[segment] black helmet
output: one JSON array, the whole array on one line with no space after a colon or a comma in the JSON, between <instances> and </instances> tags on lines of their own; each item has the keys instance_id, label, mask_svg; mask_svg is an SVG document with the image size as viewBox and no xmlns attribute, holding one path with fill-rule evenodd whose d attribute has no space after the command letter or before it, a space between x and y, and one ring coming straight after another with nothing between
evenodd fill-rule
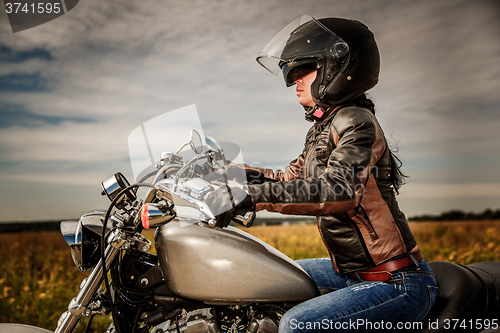
<instances>
[{"instance_id":1,"label":"black helmet","mask_svg":"<svg viewBox=\"0 0 500 333\"><path fill-rule=\"evenodd\" d=\"M338 18L325 18L317 20L305 15L298 18L284 28L273 38L259 55L256 60L268 70L275 74L281 69L288 87L293 85L296 80L317 69L317 76L311 87L311 93L314 100L320 107L329 107L342 104L359 96L377 84L380 66L379 52L372 32L362 23L354 20Z\"/></svg>"}]
</instances>

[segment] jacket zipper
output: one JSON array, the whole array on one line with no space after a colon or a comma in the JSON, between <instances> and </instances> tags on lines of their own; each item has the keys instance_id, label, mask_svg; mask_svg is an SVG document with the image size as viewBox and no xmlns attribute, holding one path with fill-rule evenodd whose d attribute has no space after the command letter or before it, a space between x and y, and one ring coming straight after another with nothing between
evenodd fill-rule
<instances>
[{"instance_id":1,"label":"jacket zipper","mask_svg":"<svg viewBox=\"0 0 500 333\"><path fill-rule=\"evenodd\" d=\"M318 142L321 136L322 133L323 135L323 131L321 131L315 138L309 147L309 148L306 154L304 162L304 179L308 178L307 177L307 170L308 172L307 166L308 162L313 150L316 152L316 145ZM320 148L325 148L322 151L329 149L325 146L326 147L317 147Z\"/></svg>"},{"instance_id":2,"label":"jacket zipper","mask_svg":"<svg viewBox=\"0 0 500 333\"><path fill-rule=\"evenodd\" d=\"M319 232L324 245L327 249L331 258L332 262L333 262L333 266L336 272L339 272L339 270L336 263L335 257L333 253L325 240L323 233L321 229L321 215L318 219L318 230Z\"/></svg>"},{"instance_id":3,"label":"jacket zipper","mask_svg":"<svg viewBox=\"0 0 500 333\"><path fill-rule=\"evenodd\" d=\"M358 217L368 231L373 241L379 238L372 225L369 220L368 216L364 210L360 204L360 206L362 214L358 214ZM366 215L366 220L365 218Z\"/></svg>"},{"instance_id":4,"label":"jacket zipper","mask_svg":"<svg viewBox=\"0 0 500 333\"><path fill-rule=\"evenodd\" d=\"M307 175L308 171L307 164L308 164L310 155L311 155L311 151L314 149L311 149L311 146L315 146L317 142L317 137L313 142L309 148L308 153L307 151L304 163L304 179L305 179L309 176Z\"/></svg>"}]
</instances>

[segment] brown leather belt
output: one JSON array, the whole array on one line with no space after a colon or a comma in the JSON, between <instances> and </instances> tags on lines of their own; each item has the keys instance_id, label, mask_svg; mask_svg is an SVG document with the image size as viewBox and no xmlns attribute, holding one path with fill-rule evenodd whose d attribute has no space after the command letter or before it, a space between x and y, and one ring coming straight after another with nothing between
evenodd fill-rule
<instances>
[{"instance_id":1,"label":"brown leather belt","mask_svg":"<svg viewBox=\"0 0 500 333\"><path fill-rule=\"evenodd\" d=\"M409 255L405 257L383 263L368 269L348 274L351 278L356 279L360 278L366 281L388 281L392 276L391 272L410 266L416 264ZM410 253L416 261L419 262L423 260L423 256L419 248L417 251Z\"/></svg>"}]
</instances>

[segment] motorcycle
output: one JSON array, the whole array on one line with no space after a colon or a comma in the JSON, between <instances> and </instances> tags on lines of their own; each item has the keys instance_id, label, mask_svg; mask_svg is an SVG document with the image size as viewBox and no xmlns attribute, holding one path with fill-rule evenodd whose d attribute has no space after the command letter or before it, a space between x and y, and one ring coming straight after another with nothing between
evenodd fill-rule
<instances>
[{"instance_id":1,"label":"motorcycle","mask_svg":"<svg viewBox=\"0 0 500 333\"><path fill-rule=\"evenodd\" d=\"M243 185L228 177L228 158L221 144L207 136L204 144L197 130L192 130L188 142L174 152L162 153L160 163L138 183L131 185L120 172L102 182L103 194L111 200L108 210L96 210L83 214L78 221L61 221L61 232L69 245L74 262L81 272L91 270L90 275L82 281L79 292L59 319L54 333L72 333L82 318L89 317L86 332L90 329L94 315L111 315L113 321L106 333L189 333L210 332L277 333L282 315L296 304L331 291L318 289L308 275L297 263L266 243L233 226L217 228L214 213L204 201L206 195L220 186L234 187ZM500 262L487 262L465 266L444 262L430 262L439 286L439 294L435 305L426 318L405 328L417 332L438 332L450 329L481 332L500 332ZM32 326L13 324L0 324L0 332L21 333L41 333L50 331ZM234 221L249 228L255 219L255 211L239 211ZM156 255L149 253L152 243L140 232L154 228ZM143 181L152 178L149 183Z\"/></svg>"}]
</instances>

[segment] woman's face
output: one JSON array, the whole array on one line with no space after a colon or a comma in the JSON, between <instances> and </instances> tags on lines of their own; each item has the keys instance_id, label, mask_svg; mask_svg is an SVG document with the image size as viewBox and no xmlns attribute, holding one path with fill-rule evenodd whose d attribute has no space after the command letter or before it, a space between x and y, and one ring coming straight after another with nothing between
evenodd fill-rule
<instances>
[{"instance_id":1,"label":"woman's face","mask_svg":"<svg viewBox=\"0 0 500 333\"><path fill-rule=\"evenodd\" d=\"M314 101L311 94L311 85L315 79L318 71L314 71L301 78L296 81L296 94L298 98L299 103L303 106L307 106L314 107L316 103Z\"/></svg>"}]
</instances>

